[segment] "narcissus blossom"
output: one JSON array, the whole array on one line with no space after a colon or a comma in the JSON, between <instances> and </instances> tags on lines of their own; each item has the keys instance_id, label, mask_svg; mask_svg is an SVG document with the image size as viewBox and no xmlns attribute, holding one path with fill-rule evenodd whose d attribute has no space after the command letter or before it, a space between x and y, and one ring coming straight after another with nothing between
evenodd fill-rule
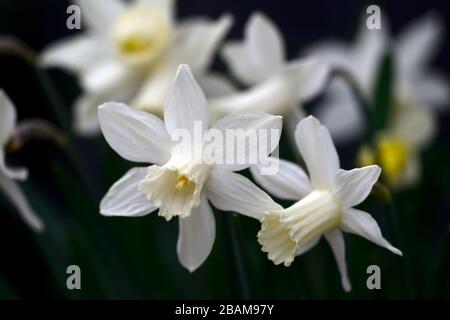
<instances>
[{"instance_id":1,"label":"narcissus blossom","mask_svg":"<svg viewBox=\"0 0 450 320\"><path fill-rule=\"evenodd\" d=\"M159 209L159 215L168 220L174 217L179 217L179 235L177 249L179 259L183 266L192 271L199 267L209 255L215 239L215 222L213 213L208 201L221 210L237 212L257 219L261 218L262 212L280 207L268 195L246 178L234 172L246 168L250 164L219 164L203 161L202 155L195 152L197 145L189 149L179 147L172 138L183 130L195 136L195 122L200 123L202 132L207 133L209 126L208 106L204 93L194 79L188 66L183 65L178 68L175 80L169 90L165 104L164 123L159 117L133 109L123 104L111 102L99 106L99 118L102 131L108 143L119 155L128 160L141 163L151 163L155 165L133 168L113 185L100 204L100 212L107 216L142 216ZM281 117L262 113L242 113L224 117L210 127L223 132L228 129L275 129L278 133L267 154L277 146L281 131ZM257 152L257 144L243 150L236 150L244 153L245 158L249 159L251 153ZM262 133L258 138L258 145L263 144L269 137ZM224 149L225 153L233 150ZM191 150L192 154L185 151Z\"/></svg>"},{"instance_id":2,"label":"narcissus blossom","mask_svg":"<svg viewBox=\"0 0 450 320\"><path fill-rule=\"evenodd\" d=\"M297 122L304 115L299 108L299 103L313 97L324 87L327 77L327 68L319 63L317 59L311 58L299 59L287 62L286 57L286 51L282 36L277 27L265 16L259 13L254 13L245 27L245 37L243 41L231 41L225 45L222 54L233 75L244 84L248 86L247 90L211 100L211 106L223 114L244 111L262 111L278 115L288 115Z\"/></svg>"},{"instance_id":3,"label":"narcissus blossom","mask_svg":"<svg viewBox=\"0 0 450 320\"><path fill-rule=\"evenodd\" d=\"M342 231L359 235L401 256L401 252L384 239L376 222L369 213L353 208L366 199L380 174L380 168L375 165L346 171L340 168L339 158L329 132L316 118L309 116L298 124L295 134L297 145L308 170L309 176L298 166L292 163L280 160L280 166L277 175L260 175L258 170L252 167L252 172L257 182L270 192L282 199L299 200L295 204L285 209L267 211L261 219L261 229L257 236L263 251L268 253L268 258L278 265L282 263L288 267L294 260L295 256L304 253L316 245L323 235L328 242L334 254L340 271L343 288L347 291L352 290L347 274L345 255L345 245Z\"/></svg>"},{"instance_id":4,"label":"narcissus blossom","mask_svg":"<svg viewBox=\"0 0 450 320\"><path fill-rule=\"evenodd\" d=\"M16 111L14 106L6 94L0 89L0 189L15 206L23 219L35 232L42 232L44 229L44 225L40 218L33 212L23 192L15 181L16 180L22 181L27 179L28 173L25 168L11 168L6 165L6 154L5 149L15 129L17 116Z\"/></svg>"},{"instance_id":5,"label":"narcissus blossom","mask_svg":"<svg viewBox=\"0 0 450 320\"><path fill-rule=\"evenodd\" d=\"M87 32L62 40L46 49L41 58L42 65L62 67L74 72L80 79L84 93L76 102L74 112L76 130L82 134L94 134L99 132L97 113L97 106L107 101L116 101L129 102L133 107L163 116L164 97L179 64L184 63L190 64L196 76L205 75L216 48L230 27L232 18L226 14L214 22L204 18L193 19L176 23L173 0L136 0L128 2L120 0L75 0L81 8L83 22L87 28Z\"/></svg>"},{"instance_id":6,"label":"narcissus blossom","mask_svg":"<svg viewBox=\"0 0 450 320\"><path fill-rule=\"evenodd\" d=\"M374 146L364 146L359 153L360 164L364 165L378 163L383 169L383 177L393 188L402 188L415 184L421 176L420 153L431 141L436 130L436 122L435 115L437 108L448 105L449 100L449 83L442 75L429 70L428 66L440 39L443 29L440 21L435 15L429 14L405 30L396 42L390 43L385 28L378 30L368 30L364 22L355 46L348 47L338 42L320 44L311 49L311 53L316 55L332 69L341 69L351 74L367 100L373 101L374 87L381 60L387 50L392 50L394 79L393 90L393 106L386 128L377 134ZM322 103L318 108L318 116L329 129L337 141L346 141L360 135L365 127L365 121L358 102L350 88L340 79L336 79L331 84Z\"/></svg>"}]
</instances>

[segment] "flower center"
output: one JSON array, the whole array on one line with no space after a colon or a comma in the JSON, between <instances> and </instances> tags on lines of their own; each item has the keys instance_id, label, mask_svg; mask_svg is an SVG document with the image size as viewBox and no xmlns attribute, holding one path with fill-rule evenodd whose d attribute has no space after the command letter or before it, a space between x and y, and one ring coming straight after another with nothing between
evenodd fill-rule
<instances>
[{"instance_id":1,"label":"flower center","mask_svg":"<svg viewBox=\"0 0 450 320\"><path fill-rule=\"evenodd\" d=\"M205 182L210 172L210 167L204 164L200 164L185 162L183 158L175 155L163 166L154 165L148 168L147 176L142 180L139 186L139 191L143 193L151 203L159 207L159 215L164 217L168 220L175 216L179 216L180 218L184 218L190 215L192 209L200 204L200 196Z\"/></svg>"},{"instance_id":2,"label":"flower center","mask_svg":"<svg viewBox=\"0 0 450 320\"><path fill-rule=\"evenodd\" d=\"M273 261L277 265L283 263L287 268L292 263L295 257L297 248L297 243L293 240L291 238L289 234L289 230L281 220L281 212L270 212L265 214L261 220L261 229L257 235L258 241L262 246L262 251L268 253L268 258Z\"/></svg>"},{"instance_id":3,"label":"flower center","mask_svg":"<svg viewBox=\"0 0 450 320\"><path fill-rule=\"evenodd\" d=\"M175 188L179 191L183 190L186 186L187 187L190 183L189 179L186 176L182 175L178 175L177 182L175 186Z\"/></svg>"},{"instance_id":4,"label":"flower center","mask_svg":"<svg viewBox=\"0 0 450 320\"><path fill-rule=\"evenodd\" d=\"M290 266L293 261L298 250L305 246L311 241L322 235L322 234L339 226L341 219L342 213L340 205L335 199L331 192L325 191L313 191L307 196L287 209L277 212L270 212L265 214L261 220L261 229L258 235L258 240L262 247L262 251L268 253L268 258L278 265L282 263L286 266Z\"/></svg>"},{"instance_id":5,"label":"flower center","mask_svg":"<svg viewBox=\"0 0 450 320\"><path fill-rule=\"evenodd\" d=\"M132 6L119 17L112 29L111 35L113 40L117 45L119 55L128 63L135 66L141 66L153 62L163 51L169 43L171 33L169 20L164 13L157 9L142 4L138 4Z\"/></svg>"}]
</instances>

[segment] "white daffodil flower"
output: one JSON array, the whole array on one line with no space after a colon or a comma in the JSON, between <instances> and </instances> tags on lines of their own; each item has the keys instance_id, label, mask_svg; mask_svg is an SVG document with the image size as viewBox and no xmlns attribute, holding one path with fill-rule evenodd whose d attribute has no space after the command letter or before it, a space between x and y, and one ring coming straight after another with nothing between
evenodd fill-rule
<instances>
[{"instance_id":1,"label":"white daffodil flower","mask_svg":"<svg viewBox=\"0 0 450 320\"><path fill-rule=\"evenodd\" d=\"M249 87L247 90L238 93L226 95L215 99L211 99L210 103L212 108L222 114L245 111L261 111L279 115L290 115L289 119L295 119L296 123L303 117L303 113L298 108L300 102L310 99L314 96L324 87L327 77L327 69L312 58L302 59L287 62L284 41L278 29L266 16L256 13L251 16L245 28L245 38L242 42L234 41L225 45L222 54L229 67L236 78Z\"/></svg>"},{"instance_id":2,"label":"white daffodil flower","mask_svg":"<svg viewBox=\"0 0 450 320\"><path fill-rule=\"evenodd\" d=\"M125 159L136 162L155 164L148 167L139 167L132 169L113 185L100 204L100 213L106 216L142 216L159 209L159 215L168 220L175 216L179 217L179 235L177 249L179 259L183 266L192 272L203 263L211 251L215 237L215 222L213 213L208 200L216 207L222 210L237 212L260 220L262 212L281 208L268 195L246 178L234 172L250 165L218 164L212 162L198 161L183 148L177 147L171 137L176 136L180 130L195 136L196 122L201 124L200 133L209 131L208 105L204 93L194 79L188 66L180 65L175 79L168 92L165 105L164 123L159 117L133 109L123 104L111 102L99 106L99 118L102 131L110 146ZM211 127L222 132L228 129L277 129L276 141L266 153L271 153L278 143L282 122L281 117L262 113L243 113L223 117ZM256 150L256 145L252 145L243 155L247 160ZM259 135L258 145L268 139L267 135ZM198 145L193 145L190 150L197 150Z\"/></svg>"},{"instance_id":3,"label":"white daffodil flower","mask_svg":"<svg viewBox=\"0 0 450 320\"><path fill-rule=\"evenodd\" d=\"M325 43L312 48L310 52L316 55L332 69L341 69L351 74L367 99L371 102L379 65L382 57L390 45L392 50L394 65L394 107L386 129L376 137L376 146L372 149L366 146L360 152L360 163L364 165L378 163L383 169L383 176L390 185L397 188L413 185L421 177L419 155L421 150L432 141L436 127L435 111L437 107L448 106L449 100L449 84L443 76L429 71L427 67L441 37L442 25L435 15L428 15L404 31L396 42L390 43L385 30L368 30L364 22L355 46L350 47L337 43ZM334 138L340 142L347 141L360 135L364 128L365 120L354 95L340 78L332 81L322 105L318 106L318 117L329 129Z\"/></svg>"},{"instance_id":4,"label":"white daffodil flower","mask_svg":"<svg viewBox=\"0 0 450 320\"><path fill-rule=\"evenodd\" d=\"M335 257L340 271L343 288L347 291L352 290L347 274L345 256L345 246L342 231L359 235L397 254L402 255L400 251L383 238L376 221L367 213L353 208L366 199L380 174L380 168L375 165L346 171L340 168L339 158L328 130L312 115L298 123L295 134L298 148L308 169L309 176L298 166L292 163L281 160L277 175L261 175L255 167L251 168L256 181L267 190L279 198L299 201L286 209L267 211L261 220L262 225L258 237L263 251L268 253L268 258L278 265L282 263L287 267L292 263L296 255L302 254L315 246L323 235L330 245Z\"/></svg>"},{"instance_id":5,"label":"white daffodil flower","mask_svg":"<svg viewBox=\"0 0 450 320\"><path fill-rule=\"evenodd\" d=\"M42 232L44 229L44 225L40 218L34 213L20 188L14 180L18 180L22 181L27 179L27 170L23 168L17 169L9 168L6 164L6 158L5 149L11 137L16 126L16 111L14 106L6 94L0 89L0 189L15 206L23 219L35 232Z\"/></svg>"},{"instance_id":6,"label":"white daffodil flower","mask_svg":"<svg viewBox=\"0 0 450 320\"><path fill-rule=\"evenodd\" d=\"M173 0L136 0L128 2L121 0L73 0L81 7L82 17L89 31L50 46L42 55L40 61L42 65L61 67L72 71L80 78L84 94L75 102L74 115L74 126L78 133L86 135L100 133L97 115L97 106L107 101L116 101L129 102L133 107L160 115L163 114L164 97L179 64L184 63L190 64L195 74L200 77L206 72L217 46L231 26L231 17L226 14L216 21L200 18L176 23Z\"/></svg>"}]
</instances>

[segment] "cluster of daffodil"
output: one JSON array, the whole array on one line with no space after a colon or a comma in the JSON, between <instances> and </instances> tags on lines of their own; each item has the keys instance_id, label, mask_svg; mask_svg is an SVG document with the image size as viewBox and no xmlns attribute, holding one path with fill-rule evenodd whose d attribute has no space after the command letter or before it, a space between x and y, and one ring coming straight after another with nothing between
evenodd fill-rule
<instances>
[{"instance_id":1,"label":"cluster of daffodil","mask_svg":"<svg viewBox=\"0 0 450 320\"><path fill-rule=\"evenodd\" d=\"M449 103L448 84L442 76L427 73L425 66L439 37L440 26L435 16L428 16L406 31L398 42L391 42L385 30L368 30L364 25L354 46L348 47L336 42L319 44L306 50L307 57L286 61L285 45L278 29L267 17L259 13L253 14L246 26L243 40L221 44L232 24L232 16L227 14L214 21L203 18L176 21L173 0L136 0L128 2L117 0L78 0L87 30L83 33L50 46L40 57L41 66L61 67L76 73L84 92L74 105L73 129L82 136L102 133L109 145L124 159L149 165L131 169L109 189L100 204L100 213L106 216L140 217L156 211L167 220L177 217L179 222L177 252L181 264L192 272L206 260L212 249L216 233L213 209L235 212L259 220L262 228L255 237L272 263L290 266L295 258L315 246L323 235L330 245L340 271L343 288L348 292L351 288L347 273L343 232L356 234L399 255L400 251L383 238L377 223L369 213L354 208L366 199L381 175L384 182L395 188L410 186L420 179L420 151L430 142L436 127L433 107ZM261 175L261 165L193 162L193 155L180 151L171 139L171 133L180 128L193 133L195 121L201 121L203 131L235 129L278 129L277 144L266 152L269 156L278 145L284 120L286 135L292 137L307 169L307 173L297 164L271 157L269 161L279 161L279 170L273 175ZM381 59L391 50L394 63L393 103L386 128L375 133L373 141L362 144L357 160L362 168L342 170L332 137L339 142L356 137L368 128L359 103L345 79L332 76L336 70L345 72L367 102L374 100L374 88ZM41 231L43 224L31 210L12 179L25 179L27 172L7 169L4 151L0 148L0 185L33 228ZM0 98L0 146L7 144L15 123L15 110L3 92ZM223 75L210 70L211 61L219 49L239 87ZM321 95L317 118L304 111L301 105ZM296 202L284 208L269 196ZM256 183L236 172L249 168ZM245 151L243 158L250 159L257 147ZM261 141L269 138L259 135Z\"/></svg>"}]
</instances>

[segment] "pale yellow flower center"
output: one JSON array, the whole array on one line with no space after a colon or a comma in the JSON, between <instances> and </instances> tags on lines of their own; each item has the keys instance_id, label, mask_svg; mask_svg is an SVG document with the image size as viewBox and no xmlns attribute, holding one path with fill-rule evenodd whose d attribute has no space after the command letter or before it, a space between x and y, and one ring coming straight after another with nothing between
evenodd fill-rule
<instances>
[{"instance_id":1,"label":"pale yellow flower center","mask_svg":"<svg viewBox=\"0 0 450 320\"><path fill-rule=\"evenodd\" d=\"M159 57L167 46L170 40L171 31L171 27L169 19L161 10L140 4L132 5L132 6L121 15L113 26L111 33L112 39L117 45L119 55L128 63L135 66L141 66L149 64Z\"/></svg>"},{"instance_id":2,"label":"pale yellow flower center","mask_svg":"<svg viewBox=\"0 0 450 320\"><path fill-rule=\"evenodd\" d=\"M298 250L307 245L313 240L322 235L326 232L339 227L342 215L342 210L340 205L331 192L315 190L304 198L285 210L266 213L261 220L262 225L261 230L258 235L258 240L262 246L262 250L268 253L268 257L276 264L284 263L285 266L289 266L293 261Z\"/></svg>"},{"instance_id":3,"label":"pale yellow flower center","mask_svg":"<svg viewBox=\"0 0 450 320\"><path fill-rule=\"evenodd\" d=\"M159 215L169 220L175 216L182 218L188 217L191 213L191 210L200 204L203 187L211 169L208 165L190 162L182 156L176 154L163 166L154 165L149 167L147 175L141 182L139 186L139 191L142 192L151 203L159 207Z\"/></svg>"},{"instance_id":4,"label":"pale yellow flower center","mask_svg":"<svg viewBox=\"0 0 450 320\"><path fill-rule=\"evenodd\" d=\"M191 181L185 176L183 175L178 175L177 182L175 185L175 188L179 191L183 190L183 189L189 185Z\"/></svg>"}]
</instances>

